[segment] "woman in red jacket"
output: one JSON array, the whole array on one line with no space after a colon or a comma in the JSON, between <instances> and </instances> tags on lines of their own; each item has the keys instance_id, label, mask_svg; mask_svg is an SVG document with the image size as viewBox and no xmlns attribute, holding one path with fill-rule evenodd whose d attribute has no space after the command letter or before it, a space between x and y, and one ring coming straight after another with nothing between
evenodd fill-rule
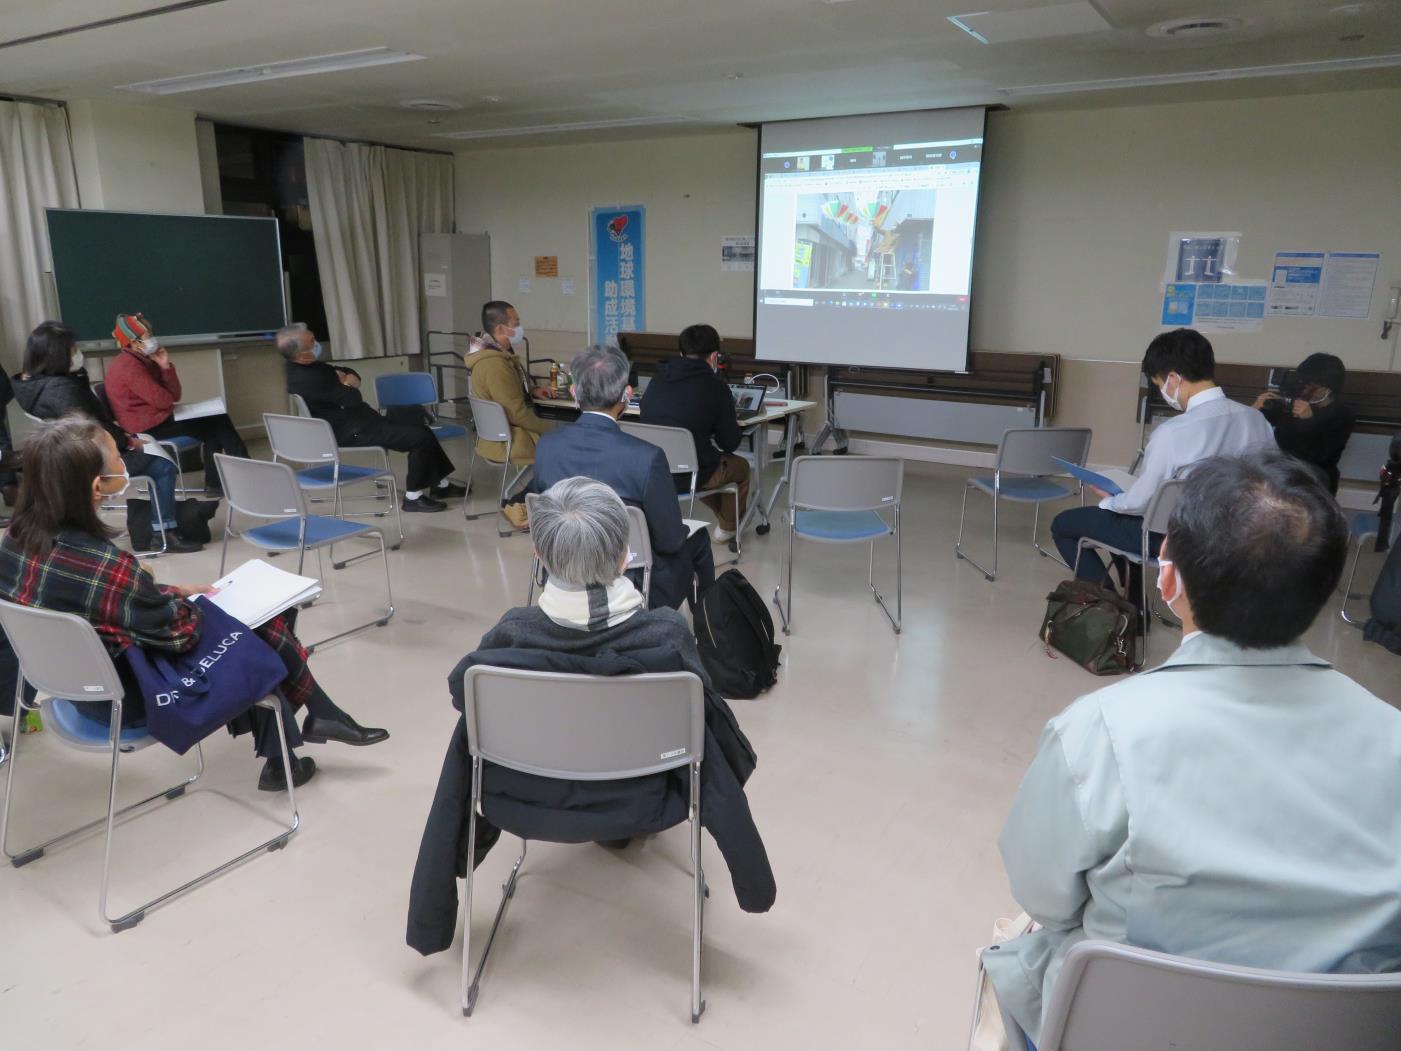
<instances>
[{"instance_id":1,"label":"woman in red jacket","mask_svg":"<svg viewBox=\"0 0 1401 1051\"><path fill-rule=\"evenodd\" d=\"M117 422L125 429L134 433L147 433L160 440L181 436L195 438L203 443L203 461L206 466L206 488L214 492L221 491L220 479L212 468L213 454L219 452L238 457L248 457L247 449L231 419L226 413L177 421L174 417L174 407L182 395L181 383L167 351L154 336L149 322L140 313L118 316L113 334L122 351L107 364L105 372L105 391Z\"/></svg>"}]
</instances>

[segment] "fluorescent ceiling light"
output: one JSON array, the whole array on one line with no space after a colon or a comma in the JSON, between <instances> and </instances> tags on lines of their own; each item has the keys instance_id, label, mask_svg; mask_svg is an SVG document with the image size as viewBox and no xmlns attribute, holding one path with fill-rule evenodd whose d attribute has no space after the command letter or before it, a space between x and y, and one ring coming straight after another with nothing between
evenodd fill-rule
<instances>
[{"instance_id":1,"label":"fluorescent ceiling light","mask_svg":"<svg viewBox=\"0 0 1401 1051\"><path fill-rule=\"evenodd\" d=\"M1051 95L1136 87L1184 84L1206 81L1219 81L1401 67L1401 53L1352 58L1189 72L1038 85L1026 85L998 88L998 93L1006 97Z\"/></svg>"},{"instance_id":2,"label":"fluorescent ceiling light","mask_svg":"<svg viewBox=\"0 0 1401 1051\"><path fill-rule=\"evenodd\" d=\"M158 95L164 95L205 90L244 84L422 60L424 55L380 47L252 65L205 73L182 75L123 85L118 85L119 89Z\"/></svg>"},{"instance_id":3,"label":"fluorescent ceiling light","mask_svg":"<svg viewBox=\"0 0 1401 1051\"><path fill-rule=\"evenodd\" d=\"M673 116L649 116L641 117L566 123L558 123L495 129L478 129L444 133L437 133L437 137L459 140L466 140L529 136L565 132L619 128L682 124L695 122L696 118Z\"/></svg>"}]
</instances>

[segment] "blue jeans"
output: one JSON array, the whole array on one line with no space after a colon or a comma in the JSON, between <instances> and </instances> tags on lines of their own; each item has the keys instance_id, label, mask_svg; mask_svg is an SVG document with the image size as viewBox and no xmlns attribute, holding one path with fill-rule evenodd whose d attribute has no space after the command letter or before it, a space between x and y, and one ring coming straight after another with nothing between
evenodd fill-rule
<instances>
[{"instance_id":1,"label":"blue jeans","mask_svg":"<svg viewBox=\"0 0 1401 1051\"><path fill-rule=\"evenodd\" d=\"M1074 567L1080 538L1086 537L1141 556L1143 520L1141 516L1121 514L1096 507L1082 507L1062 511L1052 522L1051 531L1056 547L1067 564ZM1086 550L1081 557L1077 578L1104 586L1109 582L1108 570L1101 557L1092 550ZM1162 533L1149 536L1150 554L1155 557L1163 539Z\"/></svg>"},{"instance_id":2,"label":"blue jeans","mask_svg":"<svg viewBox=\"0 0 1401 1051\"><path fill-rule=\"evenodd\" d=\"M122 459L128 473L131 477L145 476L152 480L156 494L156 501L159 505L159 516L156 508L152 507L152 528L176 529L176 489L178 474L176 467L168 460L137 450L124 452Z\"/></svg>"}]
</instances>

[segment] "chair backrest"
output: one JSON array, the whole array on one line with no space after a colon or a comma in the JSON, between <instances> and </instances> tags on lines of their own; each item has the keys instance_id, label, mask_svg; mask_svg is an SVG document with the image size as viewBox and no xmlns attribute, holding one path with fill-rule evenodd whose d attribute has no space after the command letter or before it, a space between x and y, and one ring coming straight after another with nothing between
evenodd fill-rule
<instances>
[{"instance_id":1,"label":"chair backrest","mask_svg":"<svg viewBox=\"0 0 1401 1051\"><path fill-rule=\"evenodd\" d=\"M306 516L302 491L291 468L286 464L252 460L216 453L215 462L230 509L255 518L283 519Z\"/></svg>"},{"instance_id":2,"label":"chair backrest","mask_svg":"<svg viewBox=\"0 0 1401 1051\"><path fill-rule=\"evenodd\" d=\"M336 463L338 459L338 447L330 422L320 419L300 416L264 413L263 419L274 459L283 459L298 463Z\"/></svg>"},{"instance_id":3,"label":"chair backrest","mask_svg":"<svg viewBox=\"0 0 1401 1051\"><path fill-rule=\"evenodd\" d=\"M577 780L604 780L640 777L677 768L704 759L704 690L698 677L689 671L625 676L594 676L526 671L479 665L466 671L464 712L470 754L511 769L547 777Z\"/></svg>"},{"instance_id":4,"label":"chair backrest","mask_svg":"<svg viewBox=\"0 0 1401 1051\"><path fill-rule=\"evenodd\" d=\"M649 573L655 562L650 541L649 527L643 509L629 504L626 508L629 520L629 552L628 569L642 569Z\"/></svg>"},{"instance_id":5,"label":"chair backrest","mask_svg":"<svg viewBox=\"0 0 1401 1051\"><path fill-rule=\"evenodd\" d=\"M23 410L17 399L9 401L6 407L6 420L11 441L12 447L17 451L21 450L30 435L43 425L42 421Z\"/></svg>"},{"instance_id":6,"label":"chair backrest","mask_svg":"<svg viewBox=\"0 0 1401 1051\"><path fill-rule=\"evenodd\" d=\"M1070 948L1047 1006L1038 1047L1043 1051L1119 1051L1134 1047L1227 1048L1237 1051L1311 1051L1327 1048L1369 1051L1397 1048L1401 1028L1401 974L1365 975L1298 974L1210 963L1093 939Z\"/></svg>"},{"instance_id":7,"label":"chair backrest","mask_svg":"<svg viewBox=\"0 0 1401 1051\"><path fill-rule=\"evenodd\" d=\"M1092 430L1088 428L1027 428L1007 430L1003 435L997 454L997 469L1008 474L1041 476L1066 474L1066 469L1051 458L1057 457L1079 466L1084 466L1088 458L1092 437Z\"/></svg>"},{"instance_id":8,"label":"chair backrest","mask_svg":"<svg viewBox=\"0 0 1401 1051\"><path fill-rule=\"evenodd\" d=\"M110 400L107 394L104 381L99 381L91 383L91 388L95 397L109 416L115 419L115 417Z\"/></svg>"},{"instance_id":9,"label":"chair backrest","mask_svg":"<svg viewBox=\"0 0 1401 1051\"><path fill-rule=\"evenodd\" d=\"M699 470L698 457L693 434L685 428L619 420L619 426L623 432L651 443L662 449L667 458L671 473L697 475Z\"/></svg>"},{"instance_id":10,"label":"chair backrest","mask_svg":"<svg viewBox=\"0 0 1401 1051\"><path fill-rule=\"evenodd\" d=\"M117 671L91 623L78 615L30 607L0 600L0 623L16 654L22 678L39 691L58 698L89 701L117 700L123 697L124 689Z\"/></svg>"},{"instance_id":11,"label":"chair backrest","mask_svg":"<svg viewBox=\"0 0 1401 1051\"><path fill-rule=\"evenodd\" d=\"M1165 534L1170 517L1178 504L1185 486L1185 479L1177 478L1164 481L1154 494L1144 515L1144 527L1147 532Z\"/></svg>"},{"instance_id":12,"label":"chair backrest","mask_svg":"<svg viewBox=\"0 0 1401 1051\"><path fill-rule=\"evenodd\" d=\"M424 372L405 372L379 375L375 377L375 390L378 403L381 408L396 406L436 406L440 400L436 384L431 374Z\"/></svg>"},{"instance_id":13,"label":"chair backrest","mask_svg":"<svg viewBox=\"0 0 1401 1051\"><path fill-rule=\"evenodd\" d=\"M474 396L469 396L474 428L479 438L486 441L503 442L510 439L510 428L508 419L502 406L495 402Z\"/></svg>"},{"instance_id":14,"label":"chair backrest","mask_svg":"<svg viewBox=\"0 0 1401 1051\"><path fill-rule=\"evenodd\" d=\"M794 459L789 491L790 508L832 511L851 511L874 510L900 506L903 481L903 460L896 458L846 455L842 456L805 456Z\"/></svg>"},{"instance_id":15,"label":"chair backrest","mask_svg":"<svg viewBox=\"0 0 1401 1051\"><path fill-rule=\"evenodd\" d=\"M304 398L300 394L289 393L288 397L289 401L289 406L291 414L302 417L311 418L312 414Z\"/></svg>"}]
</instances>

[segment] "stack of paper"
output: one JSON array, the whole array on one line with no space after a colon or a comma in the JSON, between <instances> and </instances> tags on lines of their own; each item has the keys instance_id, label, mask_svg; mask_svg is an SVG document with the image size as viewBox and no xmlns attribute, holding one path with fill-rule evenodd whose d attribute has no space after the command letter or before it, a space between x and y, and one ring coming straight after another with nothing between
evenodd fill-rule
<instances>
[{"instance_id":1,"label":"stack of paper","mask_svg":"<svg viewBox=\"0 0 1401 1051\"><path fill-rule=\"evenodd\" d=\"M247 626L257 627L293 606L302 605L320 595L322 588L318 580L284 571L262 560L255 559L245 563L214 584L216 592L204 597Z\"/></svg>"}]
</instances>

